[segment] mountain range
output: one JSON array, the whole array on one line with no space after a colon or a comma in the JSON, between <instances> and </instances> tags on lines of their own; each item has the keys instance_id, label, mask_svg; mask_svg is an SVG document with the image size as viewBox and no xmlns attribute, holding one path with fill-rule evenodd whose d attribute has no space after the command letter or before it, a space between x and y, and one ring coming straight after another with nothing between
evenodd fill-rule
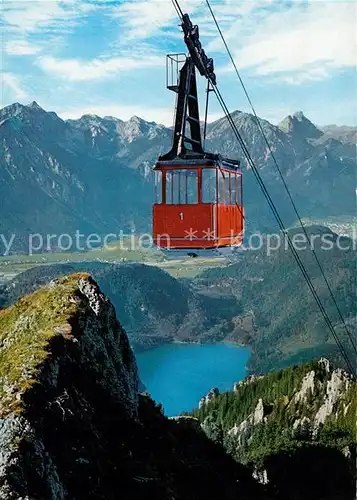
<instances>
[{"instance_id":1,"label":"mountain range","mask_svg":"<svg viewBox=\"0 0 357 500\"><path fill-rule=\"evenodd\" d=\"M34 102L27 106L15 103L0 110L0 196L2 203L2 215L0 223L0 234L6 235L17 234L17 247L24 247L28 233L71 233L77 230L87 233L117 233L134 229L139 232L150 230L153 193L151 170L158 156L170 149L172 130L162 125L145 121L135 116L126 122L110 116L102 118L95 115L85 115L77 120L63 120L55 113L46 111ZM287 223L293 222L295 218L278 176L271 152L273 152L302 215L322 215L355 214L356 128L332 126L319 129L300 112L287 116L277 127L264 119L260 122L271 147L270 151L261 135L256 117L236 110L232 116L271 194ZM245 203L248 225L253 230L273 227L272 219L265 201L235 139L226 118L208 124L206 150L241 159L245 178Z\"/></svg>"}]
</instances>

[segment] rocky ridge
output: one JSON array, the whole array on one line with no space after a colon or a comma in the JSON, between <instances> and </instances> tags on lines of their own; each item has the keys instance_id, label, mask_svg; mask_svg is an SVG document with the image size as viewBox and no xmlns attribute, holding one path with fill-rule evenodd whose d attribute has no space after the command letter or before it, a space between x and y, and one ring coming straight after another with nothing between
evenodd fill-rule
<instances>
[{"instance_id":1,"label":"rocky ridge","mask_svg":"<svg viewBox=\"0 0 357 500\"><path fill-rule=\"evenodd\" d=\"M354 496L356 448L357 383L353 377L339 368L333 368L327 359L322 358L307 364L289 368L260 377L252 377L235 385L232 392L212 395L211 390L207 398L202 398L198 410L192 413L201 423L201 427L210 439L222 444L234 458L253 467L255 476L264 484L274 484L277 491L286 498L303 499L305 494L310 499L345 499L352 500ZM316 460L320 463L321 469L317 468ZM325 477L328 470L332 476ZM280 472L284 466L284 475ZM297 487L293 496L292 491Z\"/></svg>"},{"instance_id":2,"label":"rocky ridge","mask_svg":"<svg viewBox=\"0 0 357 500\"><path fill-rule=\"evenodd\" d=\"M286 398L283 403L287 412L291 412L290 426L295 430L308 425L311 429L312 434L316 437L322 426L331 420L336 421L341 417L347 417L347 412L353 417L353 412L357 410L352 403L351 396L356 388L356 382L351 375L339 368L332 369L329 361L322 357L316 364L317 370L310 370L303 376L291 399ZM253 411L243 420L234 424L232 428L227 431L228 435L237 436L237 443L251 441L256 425L269 422L269 418L273 418L274 412L270 401L264 404L264 397L258 399ZM233 391L238 399L248 386L253 390L257 390L261 382L265 381L268 376L261 376L251 375L242 381L234 384ZM217 388L213 388L199 401L199 409L213 402L219 404L219 396L224 397ZM309 417L303 415L305 406L311 404L311 399L316 403L317 398L319 405L314 404L314 411L309 413Z\"/></svg>"},{"instance_id":3,"label":"rocky ridge","mask_svg":"<svg viewBox=\"0 0 357 500\"><path fill-rule=\"evenodd\" d=\"M76 439L70 434L87 413L88 422L94 423L95 404L104 403L110 393L112 411L117 410L123 418L138 418L138 381L137 366L126 336L116 319L114 307L100 291L95 282L87 275L83 274L53 282L32 296L22 298L16 305L0 313L1 354L0 359L0 413L1 419L0 446L2 451L0 469L0 495L2 499L15 497L15 493L24 494L31 491L30 472L42 485L42 491L46 498L65 499L69 496L68 484L80 468L88 468L90 451L94 443L72 445L71 455L69 455L70 444L75 444ZM56 452L52 449L55 443L49 443L48 426L52 425L61 432L60 422L68 421L69 433L61 449ZM27 469L34 460L33 471ZM63 467L67 456L69 467Z\"/></svg>"},{"instance_id":4,"label":"rocky ridge","mask_svg":"<svg viewBox=\"0 0 357 500\"><path fill-rule=\"evenodd\" d=\"M138 394L139 382L136 363L125 332L116 318L114 307L88 274L80 273L53 280L33 293L20 299L12 306L0 312L0 499L5 500L105 500L151 498L167 500L234 498L266 500L270 497L253 478L250 470L236 463L219 447L207 439L193 419L167 419L147 394Z\"/></svg>"}]
</instances>

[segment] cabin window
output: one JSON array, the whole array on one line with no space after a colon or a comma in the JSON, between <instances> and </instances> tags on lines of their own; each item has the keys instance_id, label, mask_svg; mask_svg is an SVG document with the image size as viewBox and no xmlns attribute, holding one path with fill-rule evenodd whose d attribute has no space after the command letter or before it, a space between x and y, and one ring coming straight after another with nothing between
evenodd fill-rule
<instances>
[{"instance_id":1,"label":"cabin window","mask_svg":"<svg viewBox=\"0 0 357 500\"><path fill-rule=\"evenodd\" d=\"M241 206L242 206L243 200L242 201L243 194L242 179L242 175L238 174L237 177L236 181L237 189L237 198L236 196L237 204Z\"/></svg>"},{"instance_id":2,"label":"cabin window","mask_svg":"<svg viewBox=\"0 0 357 500\"><path fill-rule=\"evenodd\" d=\"M237 200L237 177L235 173L231 173L230 176L230 203L232 204L236 204Z\"/></svg>"},{"instance_id":3,"label":"cabin window","mask_svg":"<svg viewBox=\"0 0 357 500\"><path fill-rule=\"evenodd\" d=\"M166 203L168 204L172 204L173 202L173 178L171 170L170 172L166 172Z\"/></svg>"},{"instance_id":4,"label":"cabin window","mask_svg":"<svg viewBox=\"0 0 357 500\"><path fill-rule=\"evenodd\" d=\"M234 204L235 202L234 182L234 174L230 173L229 176L229 204Z\"/></svg>"},{"instance_id":5,"label":"cabin window","mask_svg":"<svg viewBox=\"0 0 357 500\"><path fill-rule=\"evenodd\" d=\"M176 170L171 170L166 172L166 204L195 204L198 200L198 186L197 179L198 179L196 170L180 169Z\"/></svg>"},{"instance_id":6,"label":"cabin window","mask_svg":"<svg viewBox=\"0 0 357 500\"><path fill-rule=\"evenodd\" d=\"M218 202L221 203L225 203L225 179L222 171L221 170L217 170L218 182Z\"/></svg>"},{"instance_id":7,"label":"cabin window","mask_svg":"<svg viewBox=\"0 0 357 500\"><path fill-rule=\"evenodd\" d=\"M194 204L198 203L198 174L196 170L186 170L186 187L187 199L186 203L189 204Z\"/></svg>"},{"instance_id":8,"label":"cabin window","mask_svg":"<svg viewBox=\"0 0 357 500\"><path fill-rule=\"evenodd\" d=\"M226 172L225 173L224 185L225 193L225 204L228 205L231 203L230 183L230 174Z\"/></svg>"},{"instance_id":9,"label":"cabin window","mask_svg":"<svg viewBox=\"0 0 357 500\"><path fill-rule=\"evenodd\" d=\"M218 186L219 193L218 202L222 204L229 205L232 203L231 198L231 188L230 173L225 171L224 172L219 170L217 171L218 175Z\"/></svg>"},{"instance_id":10,"label":"cabin window","mask_svg":"<svg viewBox=\"0 0 357 500\"><path fill-rule=\"evenodd\" d=\"M155 201L157 204L161 204L162 202L162 171L155 171Z\"/></svg>"},{"instance_id":11,"label":"cabin window","mask_svg":"<svg viewBox=\"0 0 357 500\"><path fill-rule=\"evenodd\" d=\"M181 193L180 192L181 178L180 171L173 171L172 173L173 187L173 204L179 204L181 203L180 198Z\"/></svg>"},{"instance_id":12,"label":"cabin window","mask_svg":"<svg viewBox=\"0 0 357 500\"><path fill-rule=\"evenodd\" d=\"M202 203L216 203L216 190L217 178L216 169L206 168L202 170Z\"/></svg>"}]
</instances>

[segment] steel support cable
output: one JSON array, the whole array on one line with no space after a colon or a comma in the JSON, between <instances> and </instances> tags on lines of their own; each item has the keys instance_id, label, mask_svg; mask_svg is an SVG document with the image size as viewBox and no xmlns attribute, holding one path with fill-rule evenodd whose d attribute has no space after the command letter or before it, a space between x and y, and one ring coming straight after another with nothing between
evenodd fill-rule
<instances>
[{"instance_id":1,"label":"steel support cable","mask_svg":"<svg viewBox=\"0 0 357 500\"><path fill-rule=\"evenodd\" d=\"M248 162L251 167L259 185L278 223L280 228L287 239L289 247L304 277L315 300L326 323L345 361L347 366L351 373L355 374L355 370L346 352L324 307L318 295L306 269L299 256L294 246L276 207L272 199L246 146L243 140L219 90L217 86L214 86L215 92L218 100L228 120Z\"/></svg>"},{"instance_id":2,"label":"steel support cable","mask_svg":"<svg viewBox=\"0 0 357 500\"><path fill-rule=\"evenodd\" d=\"M315 300L326 323L344 359L349 370L355 375L355 370L346 352L324 307L309 276L309 275L296 250L272 199L271 198L248 150L247 149L243 140L224 101L220 92L216 85L215 90L219 102L246 157L251 167L259 185L282 231L287 239L289 247L304 277Z\"/></svg>"},{"instance_id":3,"label":"steel support cable","mask_svg":"<svg viewBox=\"0 0 357 500\"><path fill-rule=\"evenodd\" d=\"M204 140L203 145L203 150L205 150L206 139L207 131L207 125L209 106L209 94L211 90L210 89L210 81L208 80L206 92L206 98L205 115L203 139Z\"/></svg>"},{"instance_id":4,"label":"steel support cable","mask_svg":"<svg viewBox=\"0 0 357 500\"><path fill-rule=\"evenodd\" d=\"M299 257L282 220L269 193L266 188L257 168L239 132L220 92L216 83L212 81L212 79L207 70L206 73L207 80L210 80L214 91L221 106L237 140L240 145L247 160L251 167L259 185L276 219L281 230L285 235L287 239L289 247L304 277L315 300L326 323L344 359L349 370L355 375L355 370L349 359L347 354L322 303L313 285L304 265ZM174 1L178 4L177 0L171 0Z\"/></svg>"},{"instance_id":5,"label":"steel support cable","mask_svg":"<svg viewBox=\"0 0 357 500\"><path fill-rule=\"evenodd\" d=\"M229 48L219 24L211 6L209 0L205 0L207 5L216 26L233 66L255 118L256 118L257 124L267 146L282 182L289 198L300 225L309 244L319 269L322 275L330 295L338 313L340 319L354 350L357 356L357 348L356 341L349 330L328 280L318 257L313 247L309 236L303 223L299 212L277 161L271 146L262 126L258 116L240 74L231 52Z\"/></svg>"},{"instance_id":6,"label":"steel support cable","mask_svg":"<svg viewBox=\"0 0 357 500\"><path fill-rule=\"evenodd\" d=\"M177 13L181 21L183 17L183 12L177 0L171 0L174 7Z\"/></svg>"}]
</instances>

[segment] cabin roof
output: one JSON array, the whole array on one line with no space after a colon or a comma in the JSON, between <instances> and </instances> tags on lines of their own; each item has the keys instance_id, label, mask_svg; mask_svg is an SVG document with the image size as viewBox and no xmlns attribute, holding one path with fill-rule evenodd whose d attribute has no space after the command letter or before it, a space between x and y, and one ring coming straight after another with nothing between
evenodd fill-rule
<instances>
[{"instance_id":1,"label":"cabin roof","mask_svg":"<svg viewBox=\"0 0 357 500\"><path fill-rule=\"evenodd\" d=\"M199 168L216 168L221 169L230 170L234 172L240 171L240 160L233 160L224 158L219 155L209 154L205 155L186 155L175 158L171 160L159 160L156 164L154 170L158 170L176 168L190 168L194 167Z\"/></svg>"}]
</instances>

